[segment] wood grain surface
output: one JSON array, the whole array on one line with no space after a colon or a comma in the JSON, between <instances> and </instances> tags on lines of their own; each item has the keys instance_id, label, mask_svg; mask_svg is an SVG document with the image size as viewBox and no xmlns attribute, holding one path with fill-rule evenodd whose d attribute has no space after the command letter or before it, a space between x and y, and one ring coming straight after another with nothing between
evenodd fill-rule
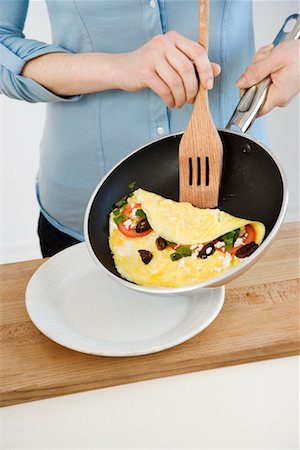
<instances>
[{"instance_id":1,"label":"wood grain surface","mask_svg":"<svg viewBox=\"0 0 300 450\"><path fill-rule=\"evenodd\" d=\"M152 355L124 358L102 357L78 353L56 344L42 334L31 322L26 311L24 298L26 286L32 274L45 260L39 260L3 265L0 272L1 280L1 405L4 406L99 388L172 375L249 362L298 354L299 348L299 223L291 223L283 226L275 241L256 265L243 275L227 285L225 303L221 312L215 321L204 331L188 341L173 348Z\"/></svg>"}]
</instances>

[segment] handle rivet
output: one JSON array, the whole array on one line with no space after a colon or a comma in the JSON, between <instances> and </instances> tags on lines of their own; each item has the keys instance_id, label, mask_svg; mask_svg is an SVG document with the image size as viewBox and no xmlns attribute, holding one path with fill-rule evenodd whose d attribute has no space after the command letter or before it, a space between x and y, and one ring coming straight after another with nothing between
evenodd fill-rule
<instances>
[{"instance_id":1,"label":"handle rivet","mask_svg":"<svg viewBox=\"0 0 300 450\"><path fill-rule=\"evenodd\" d=\"M247 144L243 144L241 148L243 153L248 155L251 154L252 150L250 144L246 143Z\"/></svg>"}]
</instances>

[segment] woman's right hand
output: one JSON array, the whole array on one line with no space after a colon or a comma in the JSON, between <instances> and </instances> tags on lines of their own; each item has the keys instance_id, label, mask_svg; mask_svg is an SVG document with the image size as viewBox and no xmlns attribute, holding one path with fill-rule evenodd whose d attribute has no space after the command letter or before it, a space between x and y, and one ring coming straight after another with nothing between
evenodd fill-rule
<instances>
[{"instance_id":1,"label":"woman's right hand","mask_svg":"<svg viewBox=\"0 0 300 450\"><path fill-rule=\"evenodd\" d=\"M170 108L176 107L181 108L185 102L193 103L198 91L198 79L208 89L212 89L214 77L219 75L221 69L219 65L209 61L206 51L198 43L186 38L174 31L171 31L163 35L157 35L141 47L132 52L120 54L116 55L116 59L115 84L117 88L127 91L137 91L145 88L149 88L159 95L166 105Z\"/></svg>"},{"instance_id":2,"label":"woman's right hand","mask_svg":"<svg viewBox=\"0 0 300 450\"><path fill-rule=\"evenodd\" d=\"M197 43L180 35L173 30L163 35L157 35L141 47L134 51L125 53L110 53L102 52L80 53L49 53L34 58L26 62L22 70L22 75L32 79L57 95L66 96L91 93L114 89L121 89L127 91L136 91L149 88L159 95L168 107L182 107L186 102L193 103L198 91L198 79L208 89L212 89L214 77L220 73L220 65L210 62L205 50Z\"/></svg>"}]
</instances>

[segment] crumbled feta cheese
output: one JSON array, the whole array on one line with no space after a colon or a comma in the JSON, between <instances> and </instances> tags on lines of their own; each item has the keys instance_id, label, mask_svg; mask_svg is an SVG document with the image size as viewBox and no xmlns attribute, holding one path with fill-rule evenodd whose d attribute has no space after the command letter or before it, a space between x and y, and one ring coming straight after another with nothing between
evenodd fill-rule
<instances>
[{"instance_id":1,"label":"crumbled feta cheese","mask_svg":"<svg viewBox=\"0 0 300 450\"><path fill-rule=\"evenodd\" d=\"M244 242L242 238L238 237L240 238L237 238L234 244L234 247L239 247L237 246L243 245Z\"/></svg>"},{"instance_id":2,"label":"crumbled feta cheese","mask_svg":"<svg viewBox=\"0 0 300 450\"><path fill-rule=\"evenodd\" d=\"M217 248L217 249L221 248L225 246L225 242L223 241L219 241L215 244L215 248Z\"/></svg>"},{"instance_id":3,"label":"crumbled feta cheese","mask_svg":"<svg viewBox=\"0 0 300 450\"><path fill-rule=\"evenodd\" d=\"M212 248L210 247L208 247L205 252L206 252L206 255L208 255L212 252Z\"/></svg>"},{"instance_id":4,"label":"crumbled feta cheese","mask_svg":"<svg viewBox=\"0 0 300 450\"><path fill-rule=\"evenodd\" d=\"M223 263L223 268L228 268L230 264L232 259L232 255L228 252L226 252Z\"/></svg>"},{"instance_id":5,"label":"crumbled feta cheese","mask_svg":"<svg viewBox=\"0 0 300 450\"><path fill-rule=\"evenodd\" d=\"M197 251L193 252L192 251L191 258L192 260L196 260L198 256L199 252Z\"/></svg>"},{"instance_id":6,"label":"crumbled feta cheese","mask_svg":"<svg viewBox=\"0 0 300 450\"><path fill-rule=\"evenodd\" d=\"M185 260L183 257L179 262L178 266L181 268L185 266Z\"/></svg>"},{"instance_id":7,"label":"crumbled feta cheese","mask_svg":"<svg viewBox=\"0 0 300 450\"><path fill-rule=\"evenodd\" d=\"M193 250L197 249L198 245L192 245L191 244L190 249Z\"/></svg>"},{"instance_id":8,"label":"crumbled feta cheese","mask_svg":"<svg viewBox=\"0 0 300 450\"><path fill-rule=\"evenodd\" d=\"M136 212L138 208L133 208L131 214L129 215L133 218L135 218L136 214Z\"/></svg>"},{"instance_id":9,"label":"crumbled feta cheese","mask_svg":"<svg viewBox=\"0 0 300 450\"><path fill-rule=\"evenodd\" d=\"M204 245L202 244L198 244L197 248L200 252L201 251Z\"/></svg>"},{"instance_id":10,"label":"crumbled feta cheese","mask_svg":"<svg viewBox=\"0 0 300 450\"><path fill-rule=\"evenodd\" d=\"M129 219L125 221L124 220L123 224L127 230L128 229L129 229L132 224L132 223L131 219Z\"/></svg>"},{"instance_id":11,"label":"crumbled feta cheese","mask_svg":"<svg viewBox=\"0 0 300 450\"><path fill-rule=\"evenodd\" d=\"M132 209L135 207L135 203L131 203L130 206L131 210Z\"/></svg>"}]
</instances>

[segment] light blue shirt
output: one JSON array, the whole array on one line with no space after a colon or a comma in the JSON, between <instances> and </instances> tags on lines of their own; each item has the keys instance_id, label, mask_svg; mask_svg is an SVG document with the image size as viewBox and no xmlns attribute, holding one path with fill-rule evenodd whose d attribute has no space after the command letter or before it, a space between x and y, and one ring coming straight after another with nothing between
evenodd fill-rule
<instances>
[{"instance_id":1,"label":"light blue shirt","mask_svg":"<svg viewBox=\"0 0 300 450\"><path fill-rule=\"evenodd\" d=\"M33 80L20 75L25 62L37 56L52 52L106 52L119 53L133 51L156 35L175 30L190 39L198 40L199 0L77 0L48 0L47 4L54 43L48 44L24 37L23 31L29 0L0 0L0 91L12 98L33 102L47 102L46 121L40 149L40 162L37 180L37 194L42 213L58 229L78 239L83 240L83 221L86 205L95 187L106 172L128 153L161 136L185 130L193 106L187 104L181 109L168 109L160 98L150 89L133 92L114 90L64 98L54 94ZM214 88L209 94L211 111L216 125L221 128L226 126L240 95L234 84L250 62L254 51L252 15L252 2L247 0L212 0L210 10L210 41L209 54L210 60L219 63L223 71L215 81ZM256 138L265 140L264 126L259 119L256 123Z\"/></svg>"}]
</instances>

